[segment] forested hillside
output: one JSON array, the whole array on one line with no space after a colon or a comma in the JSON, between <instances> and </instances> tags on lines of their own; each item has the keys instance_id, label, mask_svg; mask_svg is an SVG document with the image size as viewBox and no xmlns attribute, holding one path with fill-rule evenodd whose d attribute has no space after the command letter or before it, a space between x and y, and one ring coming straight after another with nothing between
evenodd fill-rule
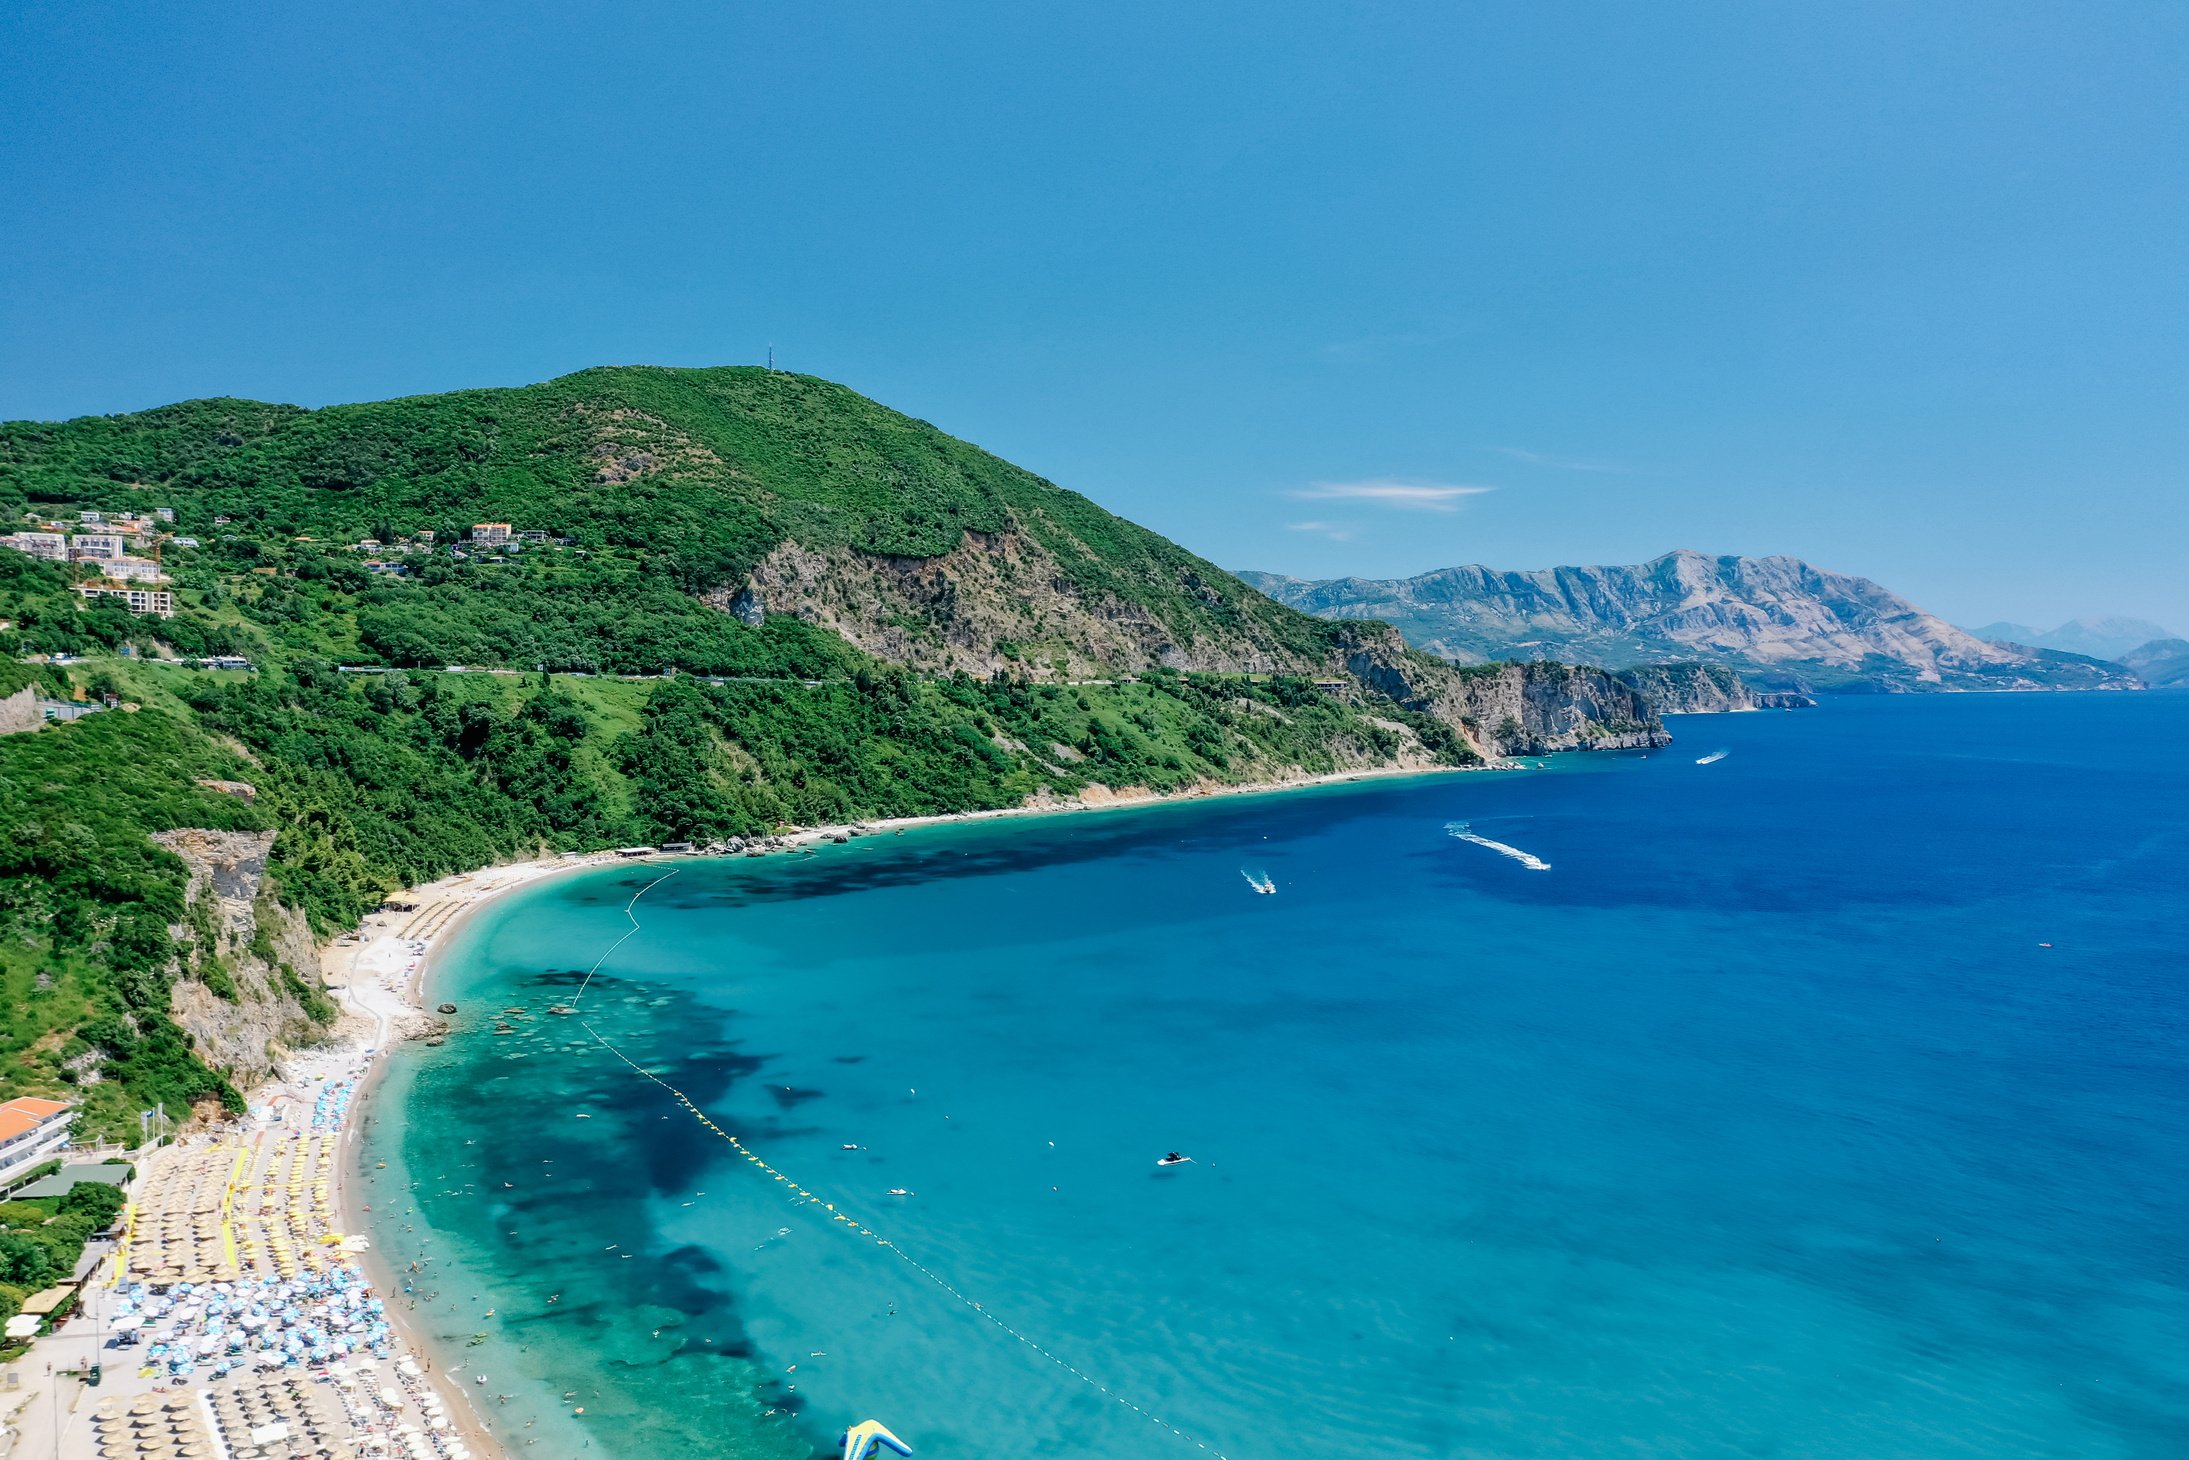
<instances>
[{"instance_id":1,"label":"forested hillside","mask_svg":"<svg viewBox=\"0 0 2189 1460\"><path fill-rule=\"evenodd\" d=\"M1582 671L1453 671L1373 625L1323 623L1274 603L1186 551L983 452L826 382L754 370L610 369L530 387L310 411L221 399L115 418L0 425L0 517L50 539L130 522L132 552L153 555L171 617L78 592L107 567L0 550L0 694L23 689L78 718L0 737L0 979L9 997L0 1091L76 1092L96 1129L133 1129L140 1108L233 1101L262 1056L246 1049L211 1068L176 1019L233 1006L239 1028L281 1032L326 1013L305 934L348 927L395 889L474 866L551 851L764 833L780 827L1067 800L1098 786L1168 791L1369 767L1459 765L1510 749L1647 742L1655 721L1624 688Z\"/></svg>"}]
</instances>

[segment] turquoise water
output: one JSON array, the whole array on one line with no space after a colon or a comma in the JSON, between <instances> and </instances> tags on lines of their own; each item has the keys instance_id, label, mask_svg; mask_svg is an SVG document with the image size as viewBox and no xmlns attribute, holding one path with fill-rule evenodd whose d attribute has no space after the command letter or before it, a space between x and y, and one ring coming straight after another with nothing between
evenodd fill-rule
<instances>
[{"instance_id":1,"label":"turquoise water","mask_svg":"<svg viewBox=\"0 0 2189 1460\"><path fill-rule=\"evenodd\" d=\"M864 1240L789 1194L548 1006L570 1000L653 871L613 869L548 881L489 906L444 959L436 993L462 1005L457 1039L403 1052L364 1142L382 1252L415 1273L419 1318L450 1341L496 1424L544 1454L808 1456L853 1418L880 1417L928 1456L1297 1456L2177 1456L2189 1452L2189 932L2189 695L1834 700L1815 712L1679 719L1670 752L1560 759L1546 772L1454 776L876 837L802 858L685 863L635 905L640 924L584 994L587 1020L791 1176L897 1244ZM901 1251L1119 1397L1099 1392L915 1272ZM1454 821L1549 868L1451 834Z\"/></svg>"}]
</instances>

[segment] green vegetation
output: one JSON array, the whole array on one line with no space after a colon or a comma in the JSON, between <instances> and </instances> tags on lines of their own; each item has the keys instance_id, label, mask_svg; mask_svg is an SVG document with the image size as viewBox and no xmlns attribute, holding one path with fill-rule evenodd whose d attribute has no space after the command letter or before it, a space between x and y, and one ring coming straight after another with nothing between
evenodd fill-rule
<instances>
[{"instance_id":1,"label":"green vegetation","mask_svg":"<svg viewBox=\"0 0 2189 1460\"><path fill-rule=\"evenodd\" d=\"M0 741L0 1089L59 1093L84 1102L86 1133L125 1133L147 1105L236 1107L234 1081L202 1064L170 1013L177 979L233 1004L251 996L218 945L214 907L151 834L181 828L275 832L266 890L323 933L352 925L396 888L541 851L750 835L801 824L1002 807L1100 784L1165 790L1385 762L1403 749L1458 764L1474 754L1449 726L1350 681L1319 689L1357 631L1283 609L1175 545L972 446L826 382L762 370L591 370L540 385L315 410L213 399L122 417L0 425L0 520L171 509L188 546L164 546L178 613L145 619L75 594L70 567L0 552L0 693L37 680L47 695L113 697L125 707ZM968 532L1016 535L1039 546L1048 585L1095 620L1147 623L1170 645L1206 644L1292 672L1246 676L1151 670L1152 653L1101 684L922 674L870 657L823 628L782 613L752 625L717 606L779 545L927 558L959 549ZM317 1018L332 1010L262 934L249 955ZM508 548L464 541L476 521L506 522L548 537ZM1003 645L1028 677L1049 671L1050 645ZM211 655L248 658L248 672L182 666ZM913 613L898 627L934 639L939 623ZM247 782L244 798L201 782Z\"/></svg>"},{"instance_id":2,"label":"green vegetation","mask_svg":"<svg viewBox=\"0 0 2189 1460\"><path fill-rule=\"evenodd\" d=\"M119 1187L93 1182L80 1182L62 1197L0 1201L0 1322L17 1314L28 1295L71 1276L89 1238L111 1226L127 1202Z\"/></svg>"},{"instance_id":3,"label":"green vegetation","mask_svg":"<svg viewBox=\"0 0 2189 1460\"><path fill-rule=\"evenodd\" d=\"M824 380L754 368L691 370L614 366L517 389L473 391L311 411L236 400L197 401L128 416L0 425L0 515L61 505L119 512L165 506L207 549L178 554L181 581L202 590L241 568L273 568L278 582L253 586L238 609L287 644L396 664L478 663L644 673L672 666L711 673L812 672L837 660L827 645L751 645L690 596L740 580L781 541L921 557L949 552L968 530L995 534L1017 526L1058 556L1077 593L1142 606L1182 638L1246 636L1281 652L1315 656L1329 647L1327 627L1275 604L1172 543L964 442ZM416 577L372 586L355 556L327 549L432 531L444 548L478 520L508 521L568 540L564 563L434 558Z\"/></svg>"}]
</instances>

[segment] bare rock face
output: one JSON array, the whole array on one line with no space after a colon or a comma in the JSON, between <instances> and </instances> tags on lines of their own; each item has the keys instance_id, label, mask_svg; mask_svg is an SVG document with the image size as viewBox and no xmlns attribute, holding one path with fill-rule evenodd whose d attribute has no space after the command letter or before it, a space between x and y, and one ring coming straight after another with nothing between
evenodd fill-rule
<instances>
[{"instance_id":1,"label":"bare rock face","mask_svg":"<svg viewBox=\"0 0 2189 1460\"><path fill-rule=\"evenodd\" d=\"M35 685L26 685L15 693L0 699L0 735L30 732L42 728L43 718L39 708L37 691Z\"/></svg>"},{"instance_id":2,"label":"bare rock face","mask_svg":"<svg viewBox=\"0 0 2189 1460\"><path fill-rule=\"evenodd\" d=\"M1397 631L1384 624L1362 624L1348 631L1345 669L1359 681L1403 706L1457 726L1484 757L1575 750L1652 748L1670 742L1658 716L1631 684L1602 670L1550 662L1516 663L1462 670L1406 648Z\"/></svg>"},{"instance_id":3,"label":"bare rock face","mask_svg":"<svg viewBox=\"0 0 2189 1460\"><path fill-rule=\"evenodd\" d=\"M181 946L182 975L172 985L171 1014L191 1037L201 1057L242 1087L272 1075L282 1054L316 1038L320 1027L306 1010L300 990L315 991L321 986L317 944L301 914L282 906L265 885L265 864L275 833L184 829L154 834L154 840L183 859L190 869L189 920L170 929Z\"/></svg>"},{"instance_id":4,"label":"bare rock face","mask_svg":"<svg viewBox=\"0 0 2189 1460\"><path fill-rule=\"evenodd\" d=\"M1140 607L1077 584L1054 554L1031 536L1016 529L997 533L966 532L958 548L935 557L896 556L841 546L817 548L787 541L766 556L735 596L720 590L706 600L735 614L747 602L827 628L871 655L922 670L987 675L1000 671L1092 678L1127 673L1158 664L1182 670L1269 672L1299 668L1250 638L1192 638Z\"/></svg>"},{"instance_id":5,"label":"bare rock face","mask_svg":"<svg viewBox=\"0 0 2189 1460\"><path fill-rule=\"evenodd\" d=\"M1372 711L1375 694L1444 722L1484 757L1523 751L1662 744L1662 725L1633 690L1600 672L1552 665L1509 665L1485 676L1410 650L1398 630L1380 623L1348 623L1324 640L1284 641L1246 614L1201 618L1200 609L1223 607L1223 592L1198 568L1185 571L1162 612L1084 586L1039 538L1013 527L993 534L966 530L952 552L925 557L887 555L841 545L816 547L789 540L768 554L740 587L718 589L704 601L751 624L782 612L827 629L875 657L930 672L1011 673L1037 678L1109 678L1161 666L1181 671L1300 675ZM1402 768L1443 763L1411 727L1386 718L1356 746L1333 747L1341 766Z\"/></svg>"},{"instance_id":6,"label":"bare rock face","mask_svg":"<svg viewBox=\"0 0 2189 1460\"><path fill-rule=\"evenodd\" d=\"M1720 713L1765 709L1815 708L1816 700L1800 692L1760 690L1751 686L1738 672L1724 665L1691 664L1645 665L1619 671L1616 678L1634 688L1644 703L1657 714Z\"/></svg>"}]
</instances>

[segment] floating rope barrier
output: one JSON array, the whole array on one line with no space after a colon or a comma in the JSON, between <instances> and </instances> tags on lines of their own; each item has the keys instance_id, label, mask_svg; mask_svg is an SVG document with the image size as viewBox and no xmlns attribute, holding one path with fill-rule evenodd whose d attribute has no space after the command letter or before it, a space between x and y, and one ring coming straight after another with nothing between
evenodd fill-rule
<instances>
[{"instance_id":1,"label":"floating rope barrier","mask_svg":"<svg viewBox=\"0 0 2189 1460\"><path fill-rule=\"evenodd\" d=\"M819 1206L850 1232L870 1240L969 1310L1095 1392L1177 1438L1221 1460L1228 1460L1224 1453L1115 1390L1018 1329L874 1229L842 1211L759 1156L736 1135L722 1128L682 1091L632 1059L578 1012L576 1021L598 1043L638 1075L662 1089L707 1130L727 1143L750 1165L784 1186L796 1201ZM641 926L634 913L636 903L653 888L677 874L673 870L639 888L622 911L631 925L590 967L572 1000L573 1010L579 1010L594 975L623 944L639 932Z\"/></svg>"}]
</instances>

